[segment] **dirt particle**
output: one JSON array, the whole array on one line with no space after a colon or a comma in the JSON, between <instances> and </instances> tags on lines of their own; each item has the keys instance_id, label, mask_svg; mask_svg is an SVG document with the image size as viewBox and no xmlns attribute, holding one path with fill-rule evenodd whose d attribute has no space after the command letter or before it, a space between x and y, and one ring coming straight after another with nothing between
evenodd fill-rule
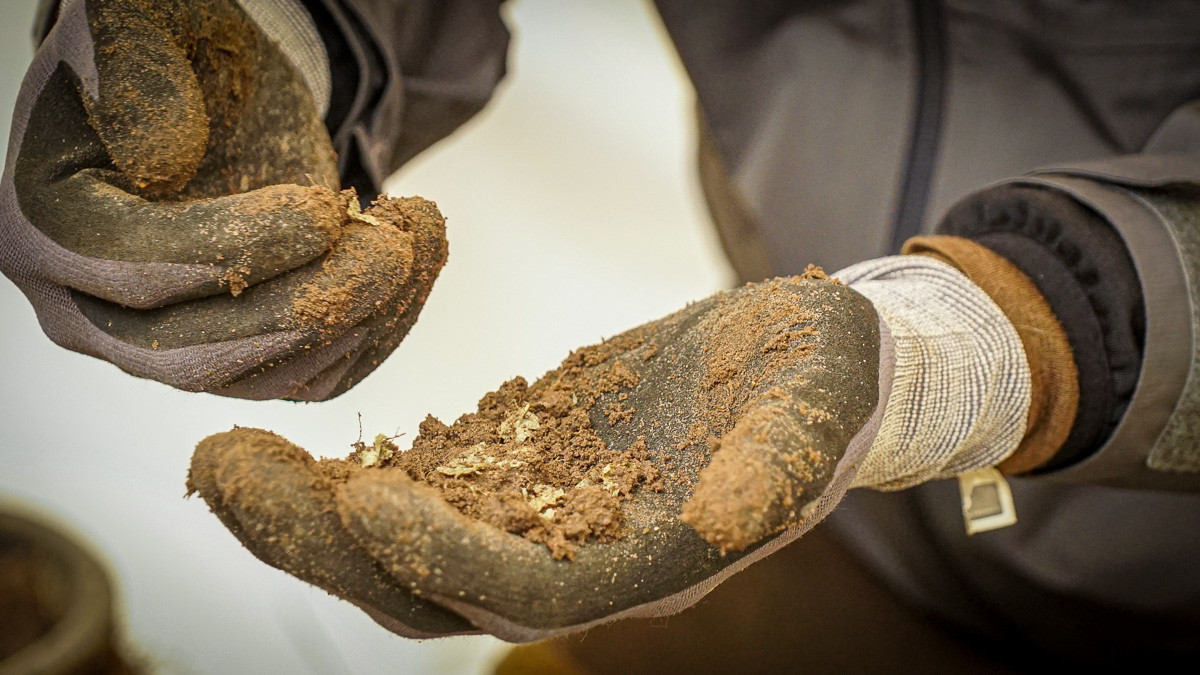
<instances>
[{"instance_id":1,"label":"dirt particle","mask_svg":"<svg viewBox=\"0 0 1200 675\"><path fill-rule=\"evenodd\" d=\"M631 419L634 414L634 410L621 403L610 404L606 410L606 415L610 426L614 426L619 423Z\"/></svg>"},{"instance_id":2,"label":"dirt particle","mask_svg":"<svg viewBox=\"0 0 1200 675\"><path fill-rule=\"evenodd\" d=\"M233 266L226 268L220 279L221 284L229 289L230 293L233 297L239 296L248 286L246 279L251 274L251 270L245 266Z\"/></svg>"},{"instance_id":3,"label":"dirt particle","mask_svg":"<svg viewBox=\"0 0 1200 675\"><path fill-rule=\"evenodd\" d=\"M810 263L806 267L796 278L803 280L825 280L829 279L825 273L822 267Z\"/></svg>"}]
</instances>

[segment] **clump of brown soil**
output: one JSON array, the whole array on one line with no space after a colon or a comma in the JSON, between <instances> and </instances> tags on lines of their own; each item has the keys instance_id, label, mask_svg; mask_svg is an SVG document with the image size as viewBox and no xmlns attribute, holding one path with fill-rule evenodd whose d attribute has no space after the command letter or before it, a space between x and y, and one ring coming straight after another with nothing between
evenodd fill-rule
<instances>
[{"instance_id":1,"label":"clump of brown soil","mask_svg":"<svg viewBox=\"0 0 1200 675\"><path fill-rule=\"evenodd\" d=\"M432 416L425 419L411 449L402 452L386 435L358 444L347 460L321 460L323 475L339 483L364 470L403 470L410 478L436 488L442 498L466 516L547 546L557 559L573 559L578 546L588 541L609 542L625 537L645 500L629 503L639 490L666 491L684 503L680 518L722 551L740 550L805 516L799 509L828 478L839 457L802 444L810 431L835 420L830 407L792 397L797 376L826 369L820 311L826 308L795 287L817 281L832 284L817 267L798 277L772 279L743 292L730 292L603 343L575 351L558 368L532 384L517 377L482 398L476 410L447 425ZM592 425L608 430L605 438L624 438L623 447L610 447ZM642 371L651 379L639 387ZM833 303L839 295L824 294Z\"/></svg>"},{"instance_id":2,"label":"clump of brown soil","mask_svg":"<svg viewBox=\"0 0 1200 675\"><path fill-rule=\"evenodd\" d=\"M359 470L403 470L413 479L437 488L443 498L465 515L547 546L556 559L572 559L578 545L588 540L613 541L625 536L622 504L638 489L663 490L660 473L651 462L646 442L640 437L627 448L610 448L594 431L588 412L601 394L635 387L639 376L613 356L642 345L641 339L627 335L572 353L555 373L530 386L524 378L516 377L482 398L476 412L464 415L448 426L430 415L422 424L411 449L401 453L388 437L378 436L371 445L359 442L349 460L324 460L324 473L337 481Z\"/></svg>"}]
</instances>

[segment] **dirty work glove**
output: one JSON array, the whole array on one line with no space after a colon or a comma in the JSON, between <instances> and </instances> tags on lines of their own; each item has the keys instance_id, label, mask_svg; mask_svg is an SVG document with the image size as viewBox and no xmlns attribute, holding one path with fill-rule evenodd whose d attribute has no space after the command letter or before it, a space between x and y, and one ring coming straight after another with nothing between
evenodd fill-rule
<instances>
[{"instance_id":1,"label":"dirty work glove","mask_svg":"<svg viewBox=\"0 0 1200 675\"><path fill-rule=\"evenodd\" d=\"M1023 429L1029 375L1015 334L998 308L959 271L932 258L911 256L878 260L846 271L855 287L816 277L780 279L723 292L594 347L579 350L532 385L510 381L449 427L430 417L409 451L397 452L381 437L342 460L316 460L270 431L240 428L202 440L193 456L189 484L249 550L261 559L353 602L399 635L422 636L481 630L513 642L537 640L619 618L667 615L685 609L730 575L802 535L829 512L852 486L898 487L997 462L1012 450Z\"/></svg>"},{"instance_id":2,"label":"dirty work glove","mask_svg":"<svg viewBox=\"0 0 1200 675\"><path fill-rule=\"evenodd\" d=\"M323 399L339 394L370 372L395 346L412 325L446 256L443 221L432 204L418 200L384 200L363 215L351 192L340 192L333 150L321 117L329 95L329 73L321 43L305 11L293 0L242 0L252 15L233 0L68 0L26 74L16 107L0 192L0 267L29 298L47 335L62 346L108 360L130 373L184 389L251 398Z\"/></svg>"}]
</instances>

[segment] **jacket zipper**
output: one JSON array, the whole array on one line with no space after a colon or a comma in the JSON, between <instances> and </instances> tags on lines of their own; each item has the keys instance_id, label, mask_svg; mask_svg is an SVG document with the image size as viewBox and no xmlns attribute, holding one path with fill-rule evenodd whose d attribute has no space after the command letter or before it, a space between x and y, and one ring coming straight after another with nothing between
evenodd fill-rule
<instances>
[{"instance_id":1,"label":"jacket zipper","mask_svg":"<svg viewBox=\"0 0 1200 675\"><path fill-rule=\"evenodd\" d=\"M894 214L889 252L897 254L906 240L920 233L927 205L935 167L940 136L945 90L947 51L945 17L939 0L910 0L913 22L917 64L917 88L908 149L900 182L897 205Z\"/></svg>"}]
</instances>

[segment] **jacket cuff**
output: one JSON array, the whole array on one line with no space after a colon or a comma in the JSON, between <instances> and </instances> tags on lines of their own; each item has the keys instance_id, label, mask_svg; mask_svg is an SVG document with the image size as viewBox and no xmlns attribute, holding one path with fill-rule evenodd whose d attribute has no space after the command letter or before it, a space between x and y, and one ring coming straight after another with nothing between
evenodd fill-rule
<instances>
[{"instance_id":1,"label":"jacket cuff","mask_svg":"<svg viewBox=\"0 0 1200 675\"><path fill-rule=\"evenodd\" d=\"M330 68L331 84L330 104L324 118L338 161L338 169L343 188L355 188L364 207L381 191L382 184L390 172L385 159L369 141L369 120L378 113L392 118L394 124L399 124L400 113L399 76L388 67L388 61L379 43L355 8L340 0L299 0L310 15L324 44Z\"/></svg>"},{"instance_id":2,"label":"jacket cuff","mask_svg":"<svg viewBox=\"0 0 1200 675\"><path fill-rule=\"evenodd\" d=\"M1039 471L1067 467L1093 454L1105 442L1120 421L1134 393L1141 368L1143 301L1132 260L1118 234L1100 215L1059 191L1009 182L977 192L953 207L938 226L941 232L970 239L1004 257L1033 281L1066 333L1077 376L1080 401L1068 437Z\"/></svg>"},{"instance_id":3,"label":"jacket cuff","mask_svg":"<svg viewBox=\"0 0 1200 675\"><path fill-rule=\"evenodd\" d=\"M1188 156L1142 154L1046 168L1003 183L1003 187L1026 186L1063 194L1101 217L1119 237L1132 262L1144 307L1141 359L1134 388L1122 415L1097 451L1044 475L1048 480L1093 483L1116 487L1200 491L1200 354L1193 344L1200 333L1200 313L1196 312L1200 294L1200 161ZM1111 271L1101 267L1101 275Z\"/></svg>"},{"instance_id":4,"label":"jacket cuff","mask_svg":"<svg viewBox=\"0 0 1200 675\"><path fill-rule=\"evenodd\" d=\"M1113 486L1200 490L1200 354L1193 345L1200 331L1197 303L1200 281L1200 161L1184 155L1135 155L1093 162L1047 168L1019 180L1061 191L1100 213L1120 235L1134 263L1145 304L1145 332L1142 367L1137 386L1125 414L1103 447L1088 459L1049 476L1059 480L1095 482Z\"/></svg>"}]
</instances>

